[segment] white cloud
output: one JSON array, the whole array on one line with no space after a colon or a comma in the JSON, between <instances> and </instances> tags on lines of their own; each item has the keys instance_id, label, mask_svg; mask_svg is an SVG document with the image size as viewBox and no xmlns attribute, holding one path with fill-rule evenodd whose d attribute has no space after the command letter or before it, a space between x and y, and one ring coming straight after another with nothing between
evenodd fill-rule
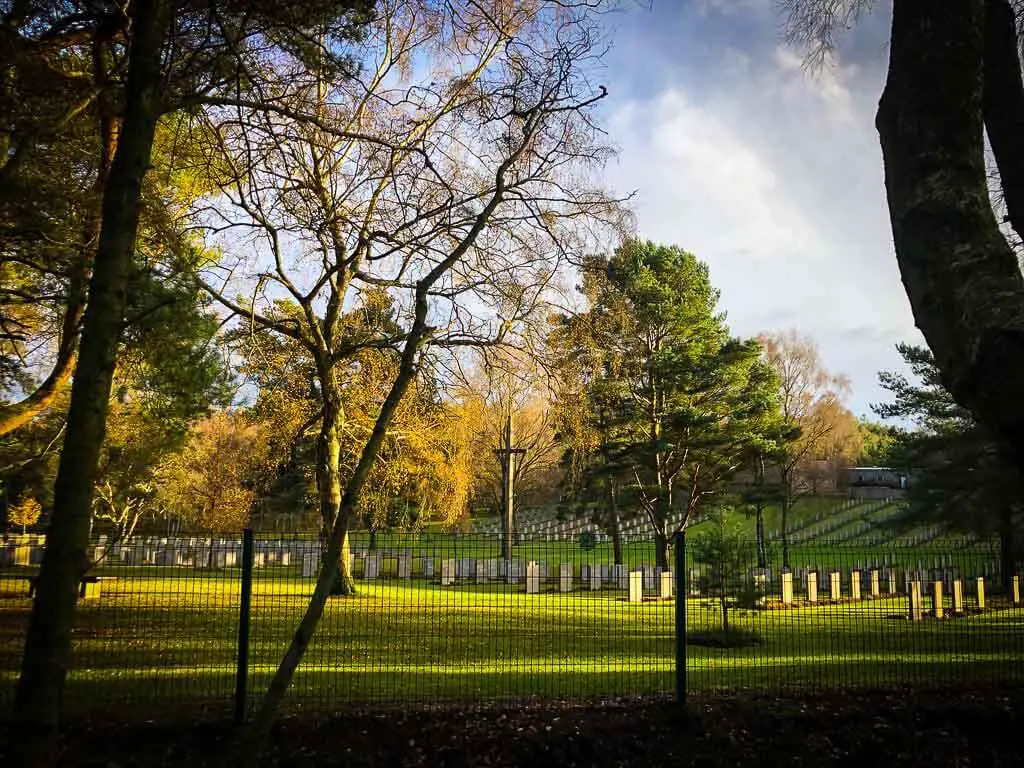
<instances>
[{"instance_id":1,"label":"white cloud","mask_svg":"<svg viewBox=\"0 0 1024 768\"><path fill-rule=\"evenodd\" d=\"M873 101L854 87L857 71L854 67L837 68L812 79L791 58L775 50L759 61L723 53L723 67L710 75L698 93L673 80L656 95L621 105L610 121L611 136L622 146L619 162L608 174L618 189L637 190L636 209L641 236L686 247L708 263L735 333L752 334L765 329L795 328L816 338L829 367L849 375L854 383L853 409L866 413L869 403L883 399L876 382L876 371L901 367L893 346L900 340L918 340L896 267L887 220L878 147L873 128Z\"/></svg>"},{"instance_id":2,"label":"white cloud","mask_svg":"<svg viewBox=\"0 0 1024 768\"><path fill-rule=\"evenodd\" d=\"M830 57L821 68L811 72L805 68L803 59L791 49L780 46L774 51L774 61L788 87L798 91L815 93L824 105L830 119L840 122L849 122L853 120L855 107L853 95L848 84L856 75L856 67L842 65L837 56Z\"/></svg>"}]
</instances>

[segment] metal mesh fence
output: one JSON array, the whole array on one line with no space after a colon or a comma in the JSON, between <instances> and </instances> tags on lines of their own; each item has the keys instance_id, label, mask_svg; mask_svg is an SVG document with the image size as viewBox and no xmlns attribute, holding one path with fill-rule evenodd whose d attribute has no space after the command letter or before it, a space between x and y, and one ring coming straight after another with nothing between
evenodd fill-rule
<instances>
[{"instance_id":1,"label":"metal mesh fence","mask_svg":"<svg viewBox=\"0 0 1024 768\"><path fill-rule=\"evenodd\" d=\"M1000 573L993 548L977 542L916 547L794 545L785 569L779 553L717 561L689 547L682 574L659 562L651 541L630 539L617 551L608 541L519 539L511 560L503 560L500 536L489 534L354 535L350 545L358 595L331 599L285 703L288 712L325 712L372 704L472 703L529 698L576 699L674 691L677 648L683 643L687 690L693 694L739 691L814 690L1024 680L1024 616L1017 581ZM146 717L165 711L187 715L231 711L236 690L243 553L242 537L181 536L137 539L119 547L96 541L98 563L82 586L66 700L67 714ZM254 541L245 709L252 710L293 635L318 574L320 546L315 537L263 535ZM0 707L10 709L42 540L14 536L0 551ZM685 635L676 634L677 606L687 622Z\"/></svg>"}]
</instances>

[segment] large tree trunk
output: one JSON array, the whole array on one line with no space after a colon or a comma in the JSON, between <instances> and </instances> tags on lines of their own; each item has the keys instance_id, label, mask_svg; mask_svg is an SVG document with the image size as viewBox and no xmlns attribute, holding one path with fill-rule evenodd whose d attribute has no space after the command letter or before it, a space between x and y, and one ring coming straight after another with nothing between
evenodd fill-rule
<instances>
[{"instance_id":1,"label":"large tree trunk","mask_svg":"<svg viewBox=\"0 0 1024 768\"><path fill-rule=\"evenodd\" d=\"M1007 0L985 0L983 116L990 144L999 172L1000 182L1008 220L1019 238L1024 239L1024 85L1022 81L1015 13Z\"/></svg>"},{"instance_id":2,"label":"large tree trunk","mask_svg":"<svg viewBox=\"0 0 1024 768\"><path fill-rule=\"evenodd\" d=\"M757 547L758 567L762 569L767 568L767 553L764 524L764 507L762 502L758 501L756 505L756 541Z\"/></svg>"},{"instance_id":3,"label":"large tree trunk","mask_svg":"<svg viewBox=\"0 0 1024 768\"><path fill-rule=\"evenodd\" d=\"M623 564L623 544L620 520L618 510L614 510L611 529L611 534L613 549L613 560L614 564L619 565Z\"/></svg>"},{"instance_id":4,"label":"large tree trunk","mask_svg":"<svg viewBox=\"0 0 1024 768\"><path fill-rule=\"evenodd\" d=\"M789 513L791 505L791 501L787 492L783 497L781 505L780 523L780 527L782 547L782 563L784 568L790 568L790 560L789 543L787 530Z\"/></svg>"},{"instance_id":5,"label":"large tree trunk","mask_svg":"<svg viewBox=\"0 0 1024 768\"><path fill-rule=\"evenodd\" d=\"M1000 512L998 535L1001 584L1007 593L1011 591L1012 578L1016 571L1017 564L1016 533L1013 517L1013 509L1008 507Z\"/></svg>"},{"instance_id":6,"label":"large tree trunk","mask_svg":"<svg viewBox=\"0 0 1024 768\"><path fill-rule=\"evenodd\" d=\"M355 582L352 576L348 554L348 521L351 517L344 518L344 530L342 534L342 545L337 554L331 554L329 544L332 532L339 521L343 496L340 473L340 450L339 431L341 423L341 409L340 398L333 372L329 362L321 374L321 384L324 394L323 411L317 445L316 479L318 490L324 547L323 558L336 557L341 559L330 591L332 595L348 596L356 594Z\"/></svg>"},{"instance_id":7,"label":"large tree trunk","mask_svg":"<svg viewBox=\"0 0 1024 768\"><path fill-rule=\"evenodd\" d=\"M765 462L763 454L758 453L756 464L756 476L757 496L755 500L756 534L756 540L758 563L758 568L767 568L767 551L764 526L764 504Z\"/></svg>"},{"instance_id":8,"label":"large tree trunk","mask_svg":"<svg viewBox=\"0 0 1024 768\"><path fill-rule=\"evenodd\" d=\"M669 537L666 530L664 528L655 532L654 541L656 561L656 566L664 569L668 569L671 558L670 554Z\"/></svg>"},{"instance_id":9,"label":"large tree trunk","mask_svg":"<svg viewBox=\"0 0 1024 768\"><path fill-rule=\"evenodd\" d=\"M265 745L278 709L317 627L333 585L347 564L343 555L347 545L348 525L354 514L356 504L399 403L416 375L416 361L426 328L427 304L425 290L417 293L416 316L407 338L396 379L379 412L370 436L360 455L359 460L345 487L337 519L331 529L326 554L316 586L300 622L262 700L251 727L246 746L248 762L256 762Z\"/></svg>"},{"instance_id":10,"label":"large tree trunk","mask_svg":"<svg viewBox=\"0 0 1024 768\"><path fill-rule=\"evenodd\" d=\"M51 761L58 729L61 699L70 656L72 625L80 578L88 566L87 550L93 492L126 301L126 290L138 224L141 185L148 166L161 100L161 49L167 10L162 0L134 4L133 37L130 45L124 121L103 202L102 227L73 383L66 433L54 490L54 506L36 592L15 699L15 724L22 761L27 765L45 765Z\"/></svg>"},{"instance_id":11,"label":"large tree trunk","mask_svg":"<svg viewBox=\"0 0 1024 768\"><path fill-rule=\"evenodd\" d=\"M988 194L982 123L985 0L937 3L932 0L898 0L894 3L888 77L876 118L883 154L886 187L896 255L915 319L932 350L946 386L956 399L995 433L1018 467L1024 470L1024 334L1024 280L1014 254L999 229Z\"/></svg>"}]
</instances>

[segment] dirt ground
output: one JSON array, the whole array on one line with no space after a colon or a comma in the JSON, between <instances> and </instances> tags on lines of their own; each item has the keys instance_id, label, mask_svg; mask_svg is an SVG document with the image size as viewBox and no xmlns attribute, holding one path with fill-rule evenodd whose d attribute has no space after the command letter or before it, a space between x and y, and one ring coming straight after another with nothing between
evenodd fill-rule
<instances>
[{"instance_id":1,"label":"dirt ground","mask_svg":"<svg viewBox=\"0 0 1024 768\"><path fill-rule=\"evenodd\" d=\"M849 765L864 768L883 765L916 766L1024 766L1024 688L991 687L924 692L894 691L818 696L748 696L693 700L683 712L669 700L627 699L585 703L550 703L463 710L447 708L352 712L322 719L296 718L283 721L276 730L266 766L518 766L798 766ZM118 768L130 766L228 766L237 734L227 723L214 721L185 723L163 720L133 726L95 723L68 728L62 747L61 765Z\"/></svg>"}]
</instances>

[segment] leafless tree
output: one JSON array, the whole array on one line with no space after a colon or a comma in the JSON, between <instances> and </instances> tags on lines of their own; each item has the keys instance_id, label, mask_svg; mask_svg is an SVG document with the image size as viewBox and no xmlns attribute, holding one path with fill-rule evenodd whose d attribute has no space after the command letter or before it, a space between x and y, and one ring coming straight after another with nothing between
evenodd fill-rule
<instances>
[{"instance_id":1,"label":"leafless tree","mask_svg":"<svg viewBox=\"0 0 1024 768\"><path fill-rule=\"evenodd\" d=\"M313 359L321 404L316 475L325 540L323 564L312 598L255 718L252 743L258 748L311 638L329 594L354 591L347 560L347 534L363 486L397 406L420 368L457 356L468 347L494 347L518 340L532 315L544 305L563 260L595 247L609 226L622 223L621 205L595 184L594 174L611 154L592 112L606 91L589 80L602 46L594 16L599 3L551 0L432 3L415 0L383 0L369 32L361 76L337 83L315 73L306 88L284 87L276 110L253 110L227 99L210 117L220 141L220 163L231 183L200 213L207 239L225 251L224 266L206 271L205 284L215 299L248 323L255 344L264 332L297 341ZM398 370L356 464L343 484L339 470L339 438L346 420L337 372L367 347L394 354ZM385 289L392 299L389 314L355 332L342 317L369 289Z\"/></svg>"}]
</instances>

